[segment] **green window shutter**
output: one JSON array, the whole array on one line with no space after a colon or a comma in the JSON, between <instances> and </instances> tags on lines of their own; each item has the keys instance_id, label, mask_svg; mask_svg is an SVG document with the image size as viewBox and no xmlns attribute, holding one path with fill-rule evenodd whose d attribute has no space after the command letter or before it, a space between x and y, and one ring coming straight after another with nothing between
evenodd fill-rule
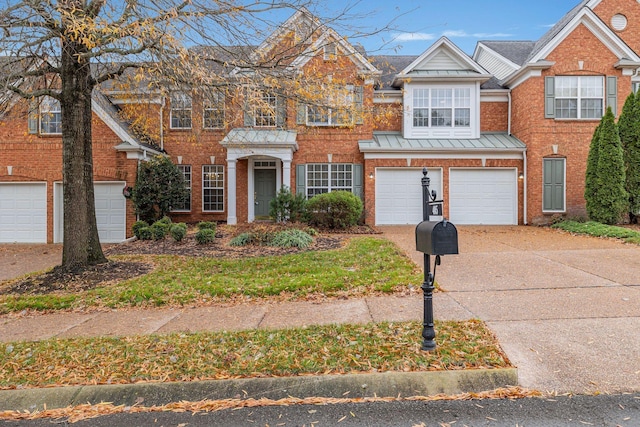
<instances>
[{"instance_id":1,"label":"green window shutter","mask_svg":"<svg viewBox=\"0 0 640 427\"><path fill-rule=\"evenodd\" d=\"M606 81L607 107L611 107L614 116L617 116L617 76L607 76Z\"/></svg>"},{"instance_id":2,"label":"green window shutter","mask_svg":"<svg viewBox=\"0 0 640 427\"><path fill-rule=\"evenodd\" d=\"M565 158L551 158L549 159L544 159L543 170L543 211L565 211L564 199L565 191L564 192L565 166Z\"/></svg>"},{"instance_id":3,"label":"green window shutter","mask_svg":"<svg viewBox=\"0 0 640 427\"><path fill-rule=\"evenodd\" d=\"M253 127L255 123L249 98L250 93L248 89L249 88L245 88L244 95L244 104L243 108L244 118L244 127Z\"/></svg>"},{"instance_id":4,"label":"green window shutter","mask_svg":"<svg viewBox=\"0 0 640 427\"><path fill-rule=\"evenodd\" d=\"M306 123L306 104L300 102L299 101L297 105L296 118L296 124L299 125L305 125Z\"/></svg>"},{"instance_id":5,"label":"green window shutter","mask_svg":"<svg viewBox=\"0 0 640 427\"><path fill-rule=\"evenodd\" d=\"M306 168L304 164L297 164L296 167L296 194L302 194L306 196Z\"/></svg>"},{"instance_id":6,"label":"green window shutter","mask_svg":"<svg viewBox=\"0 0 640 427\"><path fill-rule=\"evenodd\" d=\"M355 116L355 124L364 124L363 112L364 114L363 105L363 86L356 86L354 89Z\"/></svg>"},{"instance_id":7,"label":"green window shutter","mask_svg":"<svg viewBox=\"0 0 640 427\"><path fill-rule=\"evenodd\" d=\"M555 118L555 77L545 77L545 118Z\"/></svg>"},{"instance_id":8,"label":"green window shutter","mask_svg":"<svg viewBox=\"0 0 640 427\"><path fill-rule=\"evenodd\" d=\"M360 197L362 199L364 198L363 189L363 182L364 178L363 175L363 164L353 164L352 168L353 188L353 193Z\"/></svg>"},{"instance_id":9,"label":"green window shutter","mask_svg":"<svg viewBox=\"0 0 640 427\"><path fill-rule=\"evenodd\" d=\"M282 96L276 96L276 126L279 128L285 128L286 126L287 103L285 98Z\"/></svg>"}]
</instances>

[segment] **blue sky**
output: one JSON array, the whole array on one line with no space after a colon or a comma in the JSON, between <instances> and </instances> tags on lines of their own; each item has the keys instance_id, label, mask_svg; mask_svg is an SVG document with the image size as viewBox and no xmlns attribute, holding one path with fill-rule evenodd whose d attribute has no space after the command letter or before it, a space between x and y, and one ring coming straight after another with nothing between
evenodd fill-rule
<instances>
[{"instance_id":1,"label":"blue sky","mask_svg":"<svg viewBox=\"0 0 640 427\"><path fill-rule=\"evenodd\" d=\"M389 24L393 29L362 39L356 38L371 54L396 54L419 55L441 36L446 36L465 52L471 55L478 40L537 40L556 22L581 1L579 0L541 0L533 1L511 0L437 0L362 0L358 2L350 0L330 0L321 2L318 11L320 15L327 16L341 12L347 5L353 5L348 15L353 18L344 23L345 28L334 28L341 34L349 33L348 26L367 32Z\"/></svg>"}]
</instances>

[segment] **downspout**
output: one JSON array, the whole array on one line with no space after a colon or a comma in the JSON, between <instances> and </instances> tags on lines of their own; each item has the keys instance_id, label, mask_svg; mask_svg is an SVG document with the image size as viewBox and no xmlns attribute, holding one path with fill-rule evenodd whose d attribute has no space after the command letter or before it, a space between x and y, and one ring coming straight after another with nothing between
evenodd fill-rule
<instances>
[{"instance_id":1,"label":"downspout","mask_svg":"<svg viewBox=\"0 0 640 427\"><path fill-rule=\"evenodd\" d=\"M508 95L508 124L507 133L510 137L511 135L511 125L512 107L512 103L511 90L509 90Z\"/></svg>"},{"instance_id":2,"label":"downspout","mask_svg":"<svg viewBox=\"0 0 640 427\"><path fill-rule=\"evenodd\" d=\"M165 99L166 98L162 97L160 111L160 147L164 152L164 133L163 118L165 103Z\"/></svg>"},{"instance_id":3,"label":"downspout","mask_svg":"<svg viewBox=\"0 0 640 427\"><path fill-rule=\"evenodd\" d=\"M524 168L523 174L524 176L523 181L523 211L524 209L523 216L523 221L524 225L528 225L527 208L527 154L526 149L523 152L523 170Z\"/></svg>"}]
</instances>

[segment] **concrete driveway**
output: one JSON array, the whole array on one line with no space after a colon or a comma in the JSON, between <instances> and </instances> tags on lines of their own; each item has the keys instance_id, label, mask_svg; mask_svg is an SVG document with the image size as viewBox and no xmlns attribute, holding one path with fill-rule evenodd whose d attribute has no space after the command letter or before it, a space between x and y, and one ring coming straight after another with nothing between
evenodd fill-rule
<instances>
[{"instance_id":1,"label":"concrete driveway","mask_svg":"<svg viewBox=\"0 0 640 427\"><path fill-rule=\"evenodd\" d=\"M449 298L466 309L471 316L484 320L494 332L511 361L518 367L520 384L525 387L548 391L583 393L640 391L640 246L623 244L613 240L570 235L545 228L508 226L458 226L460 255L442 257L442 266L437 267L436 280L446 292L443 299ZM415 250L415 226L386 226L381 228L385 236L400 246L422 267L423 255ZM434 306L436 320L453 317Z\"/></svg>"}]
</instances>

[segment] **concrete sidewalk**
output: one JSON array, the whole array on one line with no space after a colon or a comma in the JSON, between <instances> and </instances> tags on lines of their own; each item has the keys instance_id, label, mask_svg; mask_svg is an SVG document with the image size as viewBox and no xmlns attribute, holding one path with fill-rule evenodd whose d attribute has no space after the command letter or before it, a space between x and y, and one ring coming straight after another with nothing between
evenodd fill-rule
<instances>
[{"instance_id":1,"label":"concrete sidewalk","mask_svg":"<svg viewBox=\"0 0 640 427\"><path fill-rule=\"evenodd\" d=\"M187 308L138 309L87 312L69 312L39 315L19 314L0 316L0 341L32 341L56 337L63 338L102 336L120 336L161 333L231 330L266 328L274 329L338 323L365 323L385 321L399 321L422 320L422 291L406 297L386 296L376 296L366 298L317 302L250 303L230 306L211 306ZM436 316L439 320L471 319L472 315L447 294L437 292L434 296L434 303L437 307ZM417 333L416 340L422 339Z\"/></svg>"},{"instance_id":2,"label":"concrete sidewalk","mask_svg":"<svg viewBox=\"0 0 640 427\"><path fill-rule=\"evenodd\" d=\"M460 255L442 257L442 265L437 268L436 280L449 296L474 317L484 320L494 332L509 358L518 368L520 385L529 388L567 393L619 392L640 390L640 256L640 247L613 240L571 235L544 228L532 227L504 227L458 226ZM385 236L401 247L417 263L422 264L422 254L415 251L415 227L407 226L382 227Z\"/></svg>"}]
</instances>

